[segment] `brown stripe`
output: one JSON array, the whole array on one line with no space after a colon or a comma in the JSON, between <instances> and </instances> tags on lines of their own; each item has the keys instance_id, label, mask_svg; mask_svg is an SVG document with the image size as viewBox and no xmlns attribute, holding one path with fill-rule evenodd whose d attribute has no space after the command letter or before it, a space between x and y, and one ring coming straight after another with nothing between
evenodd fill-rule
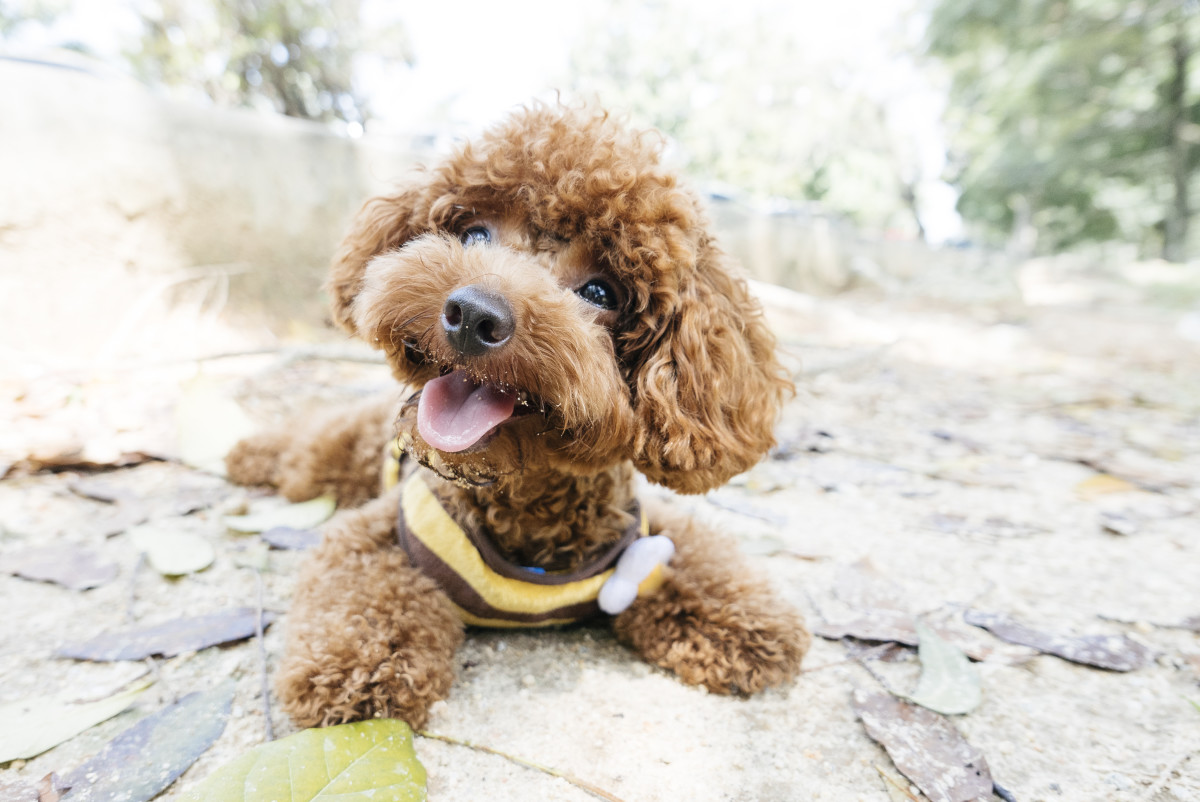
<instances>
[{"instance_id":1,"label":"brown stripe","mask_svg":"<svg viewBox=\"0 0 1200 802\"><path fill-rule=\"evenodd\" d=\"M597 559L570 572L554 572L538 573L514 564L501 556L490 539L474 531L466 530L467 537L480 554L485 564L499 575L537 585L562 585L593 577L611 567L626 548L640 536L641 509L636 499L628 513L633 514L633 523L625 530L620 539Z\"/></svg>"},{"instance_id":2,"label":"brown stripe","mask_svg":"<svg viewBox=\"0 0 1200 802\"><path fill-rule=\"evenodd\" d=\"M598 615L600 611L596 600L563 606L537 613L515 612L496 608L486 602L468 582L435 554L409 530L401 505L397 520L398 540L413 565L435 581L456 605L477 617L506 620L534 625L548 620L567 619L574 621Z\"/></svg>"}]
</instances>

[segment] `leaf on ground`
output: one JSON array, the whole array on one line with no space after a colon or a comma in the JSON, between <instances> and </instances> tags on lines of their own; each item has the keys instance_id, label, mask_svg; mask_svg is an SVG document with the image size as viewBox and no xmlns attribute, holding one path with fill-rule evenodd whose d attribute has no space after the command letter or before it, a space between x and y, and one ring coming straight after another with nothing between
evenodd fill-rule
<instances>
[{"instance_id":1,"label":"leaf on ground","mask_svg":"<svg viewBox=\"0 0 1200 802\"><path fill-rule=\"evenodd\" d=\"M916 689L907 699L933 711L950 715L965 714L976 708L982 700L980 676L977 669L973 666L965 653L939 636L935 631L921 621L916 622L916 631L920 640L918 652L922 670Z\"/></svg>"},{"instance_id":2,"label":"leaf on ground","mask_svg":"<svg viewBox=\"0 0 1200 802\"><path fill-rule=\"evenodd\" d=\"M853 707L870 737L882 745L897 768L933 802L967 802L974 800L990 799L993 784L987 764L982 752L965 740L953 725L944 717L918 706L909 704L886 693L872 693L859 690L854 693Z\"/></svg>"},{"instance_id":3,"label":"leaf on ground","mask_svg":"<svg viewBox=\"0 0 1200 802\"><path fill-rule=\"evenodd\" d=\"M1076 493L1082 498L1086 500L1109 494L1136 491L1137 487L1122 479L1106 474L1097 474L1081 482L1075 486Z\"/></svg>"},{"instance_id":4,"label":"leaf on ground","mask_svg":"<svg viewBox=\"0 0 1200 802\"><path fill-rule=\"evenodd\" d=\"M336 501L332 495L327 494L304 502L279 506L271 506L257 510L245 515L227 515L224 520L226 526L231 530L242 533L260 533L271 529L283 527L294 529L312 529L327 520L336 509Z\"/></svg>"},{"instance_id":5,"label":"leaf on ground","mask_svg":"<svg viewBox=\"0 0 1200 802\"><path fill-rule=\"evenodd\" d=\"M37 784L38 802L60 802L66 789L58 775L54 771L42 777Z\"/></svg>"},{"instance_id":6,"label":"leaf on ground","mask_svg":"<svg viewBox=\"0 0 1200 802\"><path fill-rule=\"evenodd\" d=\"M823 638L834 640L849 637L871 641L899 643L910 646L917 646L919 641L914 624L914 618L910 614L894 610L877 609L863 612L861 616L844 622L834 623L823 623L813 628L814 633Z\"/></svg>"},{"instance_id":7,"label":"leaf on ground","mask_svg":"<svg viewBox=\"0 0 1200 802\"><path fill-rule=\"evenodd\" d=\"M919 645L914 616L894 610L866 610L855 618L840 622L818 624L811 629L814 634L830 640L840 640L847 637L865 641L899 644L910 647ZM970 628L952 628L948 622L940 622L933 628L941 637L966 653L972 660L993 662L1013 665L1022 664L1038 654L1036 650L1011 646L993 638L972 636Z\"/></svg>"},{"instance_id":8,"label":"leaf on ground","mask_svg":"<svg viewBox=\"0 0 1200 802\"><path fill-rule=\"evenodd\" d=\"M0 572L36 581L50 582L78 591L102 586L112 581L118 574L117 565L105 559L94 551L65 543L57 546L42 546L0 556Z\"/></svg>"},{"instance_id":9,"label":"leaf on ground","mask_svg":"<svg viewBox=\"0 0 1200 802\"><path fill-rule=\"evenodd\" d=\"M1033 648L1041 652L1057 656L1069 661L1122 672L1140 668L1153 661L1153 653L1150 649L1123 635L1064 636L1041 631L1025 625L1005 615L969 610L964 614L964 620L971 625L986 629L998 637L1008 642Z\"/></svg>"},{"instance_id":10,"label":"leaf on ground","mask_svg":"<svg viewBox=\"0 0 1200 802\"><path fill-rule=\"evenodd\" d=\"M225 476L225 456L238 441L252 433L256 427L238 404L226 395L216 383L205 377L198 377L185 384L176 409L179 451L182 461L189 466L219 475Z\"/></svg>"},{"instance_id":11,"label":"leaf on ground","mask_svg":"<svg viewBox=\"0 0 1200 802\"><path fill-rule=\"evenodd\" d=\"M257 610L249 608L236 608L224 612L192 617L185 617L150 626L115 632L105 633L87 641L66 645L58 650L57 656L101 662L124 660L140 660L153 655L169 657L251 637L256 633ZM264 628L276 618L273 614L263 613Z\"/></svg>"},{"instance_id":12,"label":"leaf on ground","mask_svg":"<svg viewBox=\"0 0 1200 802\"><path fill-rule=\"evenodd\" d=\"M0 704L0 764L17 759L31 758L118 714L128 708L150 684L146 683L102 700L80 704L71 704L54 697L36 697L12 703Z\"/></svg>"},{"instance_id":13,"label":"leaf on ground","mask_svg":"<svg viewBox=\"0 0 1200 802\"><path fill-rule=\"evenodd\" d=\"M165 529L156 524L147 524L130 529L127 533L135 547L145 554L148 562L154 569L167 576L177 576L197 572L211 565L215 558L213 546L205 539L197 535Z\"/></svg>"},{"instance_id":14,"label":"leaf on ground","mask_svg":"<svg viewBox=\"0 0 1200 802\"><path fill-rule=\"evenodd\" d=\"M188 802L219 800L223 802L262 802L285 799L295 802L327 798L381 802L418 802L426 798L426 771L415 755L411 728L401 720L377 719L320 729L305 730L283 739L261 745L220 768L182 798Z\"/></svg>"},{"instance_id":15,"label":"leaf on ground","mask_svg":"<svg viewBox=\"0 0 1200 802\"><path fill-rule=\"evenodd\" d=\"M88 479L72 480L68 485L68 489L80 497L104 503L113 504L133 498L133 492L99 479Z\"/></svg>"},{"instance_id":16,"label":"leaf on ground","mask_svg":"<svg viewBox=\"0 0 1200 802\"><path fill-rule=\"evenodd\" d=\"M322 537L320 533L311 529L299 529L291 527L277 526L260 533L262 538L271 548L283 550L303 550L319 545Z\"/></svg>"},{"instance_id":17,"label":"leaf on ground","mask_svg":"<svg viewBox=\"0 0 1200 802\"><path fill-rule=\"evenodd\" d=\"M83 527L84 532L89 536L108 538L122 533L148 520L150 516L149 508L140 502L132 501L124 501L98 511Z\"/></svg>"},{"instance_id":18,"label":"leaf on ground","mask_svg":"<svg viewBox=\"0 0 1200 802\"><path fill-rule=\"evenodd\" d=\"M161 455L138 450L129 451L97 450L95 454L88 450L83 441L76 441L71 443L65 443L61 447L31 452L18 464L21 468L31 473L46 471L62 471L72 469L87 471L107 470L132 467L147 462L160 461L165 458Z\"/></svg>"},{"instance_id":19,"label":"leaf on ground","mask_svg":"<svg viewBox=\"0 0 1200 802\"><path fill-rule=\"evenodd\" d=\"M0 798L9 802L39 802L39 794L37 789L32 785L15 777L5 778L0 777Z\"/></svg>"},{"instance_id":20,"label":"leaf on ground","mask_svg":"<svg viewBox=\"0 0 1200 802\"><path fill-rule=\"evenodd\" d=\"M96 802L114 800L125 802L147 802L166 788L201 756L223 732L230 713L235 687L234 680L227 680L208 692L194 692L160 711L143 719L113 739L94 757L66 776L62 783L70 789L62 798L63 802Z\"/></svg>"}]
</instances>

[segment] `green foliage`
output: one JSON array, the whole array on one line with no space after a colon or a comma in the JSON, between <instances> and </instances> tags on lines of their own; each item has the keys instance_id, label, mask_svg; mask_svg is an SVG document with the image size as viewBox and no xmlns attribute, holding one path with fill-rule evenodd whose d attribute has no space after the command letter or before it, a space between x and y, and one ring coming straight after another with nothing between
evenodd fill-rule
<instances>
[{"instance_id":1,"label":"green foliage","mask_svg":"<svg viewBox=\"0 0 1200 802\"><path fill-rule=\"evenodd\" d=\"M49 24L65 10L66 0L0 0L0 42L14 33L18 27L31 22Z\"/></svg>"},{"instance_id":2,"label":"green foliage","mask_svg":"<svg viewBox=\"0 0 1200 802\"><path fill-rule=\"evenodd\" d=\"M880 227L913 224L912 188L919 176L915 148L890 128L884 106L862 91L852 55L835 64L812 60L776 9L746 8L735 14L708 14L681 0L663 0L648 4L621 2L607 8L573 51L569 82L572 94L627 113L636 125L653 127L667 134L690 174L724 183L754 195L818 201L865 224Z\"/></svg>"},{"instance_id":3,"label":"green foliage","mask_svg":"<svg viewBox=\"0 0 1200 802\"><path fill-rule=\"evenodd\" d=\"M355 89L353 79L355 57L368 52L389 60L412 61L404 29L395 25L368 32L361 26L360 0L160 0L143 12L144 29L139 49L127 54L137 73L148 82L196 89L220 104L264 106L290 116L318 120L360 122L370 116L365 100Z\"/></svg>"},{"instance_id":4,"label":"green foliage","mask_svg":"<svg viewBox=\"0 0 1200 802\"><path fill-rule=\"evenodd\" d=\"M1196 17L1172 0L1029 0L937 0L927 32L929 52L947 64L952 75L953 181L961 188L960 213L996 239L1033 230L1040 250L1051 250L1090 240L1124 239L1149 248L1186 242L1187 183L1197 164L1197 153L1187 140L1200 120L1200 98L1186 83L1187 58L1197 33ZM1183 171L1182 192L1174 189L1174 174ZM1182 73L1176 68L1180 45L1185 59ZM1173 213L1183 229L1169 230ZM1183 150L1184 162L1172 161Z\"/></svg>"}]
</instances>

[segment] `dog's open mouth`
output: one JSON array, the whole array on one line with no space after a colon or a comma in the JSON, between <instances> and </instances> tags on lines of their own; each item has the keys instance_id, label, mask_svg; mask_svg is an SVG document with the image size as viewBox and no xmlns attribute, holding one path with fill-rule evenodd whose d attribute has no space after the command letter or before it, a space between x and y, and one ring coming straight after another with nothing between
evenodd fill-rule
<instances>
[{"instance_id":1,"label":"dog's open mouth","mask_svg":"<svg viewBox=\"0 0 1200 802\"><path fill-rule=\"evenodd\" d=\"M453 453L462 452L483 441L501 425L511 419L533 411L535 407L529 402L527 393L493 383L476 381L466 370L458 369L425 383L418 403L417 424L420 435L429 445L443 452Z\"/></svg>"}]
</instances>

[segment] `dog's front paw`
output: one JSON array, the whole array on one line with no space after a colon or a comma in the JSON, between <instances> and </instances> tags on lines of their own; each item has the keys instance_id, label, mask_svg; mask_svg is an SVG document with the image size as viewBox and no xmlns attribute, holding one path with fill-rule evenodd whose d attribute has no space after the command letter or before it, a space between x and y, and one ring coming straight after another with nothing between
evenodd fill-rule
<instances>
[{"instance_id":1,"label":"dog's front paw","mask_svg":"<svg viewBox=\"0 0 1200 802\"><path fill-rule=\"evenodd\" d=\"M635 648L649 662L672 671L686 683L705 686L712 692L750 694L786 682L796 676L811 639L799 614L766 591L741 589L721 599L696 593L695 589L669 582L650 599L640 599L616 620L617 636Z\"/></svg>"},{"instance_id":2,"label":"dog's front paw","mask_svg":"<svg viewBox=\"0 0 1200 802\"><path fill-rule=\"evenodd\" d=\"M226 473L230 481L240 485L252 485L275 484L281 456L287 444L287 438L276 432L263 432L240 440L225 457Z\"/></svg>"},{"instance_id":3,"label":"dog's front paw","mask_svg":"<svg viewBox=\"0 0 1200 802\"><path fill-rule=\"evenodd\" d=\"M276 678L276 689L285 709L296 723L303 727L327 726L372 718L400 718L417 730L425 725L431 705L448 694L453 676L441 662L422 655L403 651L385 656L360 654L352 656L291 654L284 662Z\"/></svg>"}]
</instances>

